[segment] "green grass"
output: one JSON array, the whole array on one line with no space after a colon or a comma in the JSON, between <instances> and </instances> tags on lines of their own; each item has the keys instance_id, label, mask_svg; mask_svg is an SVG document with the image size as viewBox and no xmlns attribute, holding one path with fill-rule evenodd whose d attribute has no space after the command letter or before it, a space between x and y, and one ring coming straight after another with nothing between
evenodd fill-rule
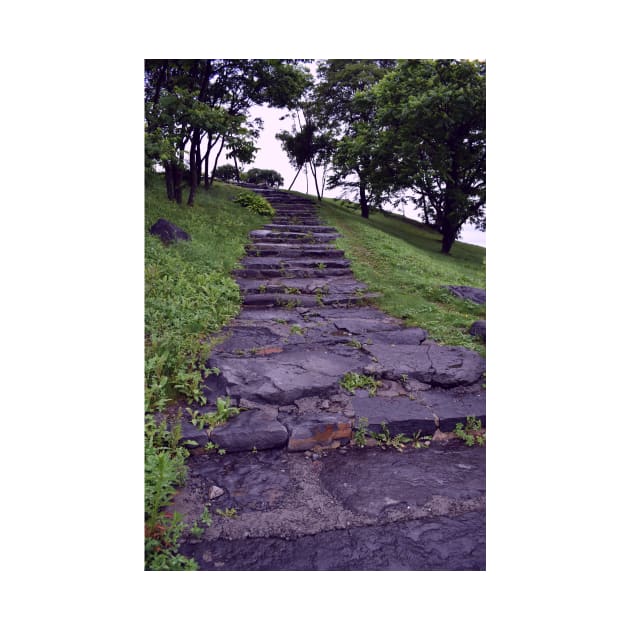
<instances>
[{"instance_id":1,"label":"green grass","mask_svg":"<svg viewBox=\"0 0 630 630\"><path fill-rule=\"evenodd\" d=\"M185 459L188 453L179 443L182 431L169 430L164 422L157 427L154 412L163 410L171 400L184 397L191 402L205 402L201 387L203 378L211 372L204 365L212 346L208 336L219 330L240 311L241 303L240 292L230 273L244 254L249 232L263 225L268 219L232 201L240 189L216 182L210 191L199 190L194 208L167 201L162 176L151 175L146 180L145 201L145 570L195 570L198 564L178 553L179 541L186 527L180 514L166 512L177 486L182 484L187 474ZM158 238L148 233L149 228L159 218L165 218L189 233L191 240L164 246ZM209 420L217 420L217 413L232 414L228 399Z\"/></svg>"},{"instance_id":2,"label":"green grass","mask_svg":"<svg viewBox=\"0 0 630 630\"><path fill-rule=\"evenodd\" d=\"M432 339L445 344L463 346L485 354L485 344L467 333L474 320L485 319L485 306L462 300L449 293L442 285L466 285L485 288L485 248L456 242L448 256L440 254L441 236L436 232L420 225L410 224L397 217L376 212L371 214L369 220L362 219L357 210L351 209L334 200L324 199L319 205L321 218L328 224L335 227L343 236L335 241L337 246L345 251L357 279L366 283L370 290L382 294L374 303L385 312L403 319L407 324L424 328Z\"/></svg>"},{"instance_id":3,"label":"green grass","mask_svg":"<svg viewBox=\"0 0 630 630\"><path fill-rule=\"evenodd\" d=\"M182 396L190 401L203 402L200 385L203 376L202 367L212 347L206 343L208 335L217 331L240 311L241 299L237 284L229 275L240 258L244 256L249 231L261 227L268 219L232 201L240 189L216 182L210 191L198 190L195 207L180 206L166 199L162 177L155 175L148 178L145 196L145 348L146 408L148 412L163 409L169 400ZM189 233L191 240L178 242L167 247L156 237L148 234L148 228L159 218L166 218Z\"/></svg>"}]
</instances>

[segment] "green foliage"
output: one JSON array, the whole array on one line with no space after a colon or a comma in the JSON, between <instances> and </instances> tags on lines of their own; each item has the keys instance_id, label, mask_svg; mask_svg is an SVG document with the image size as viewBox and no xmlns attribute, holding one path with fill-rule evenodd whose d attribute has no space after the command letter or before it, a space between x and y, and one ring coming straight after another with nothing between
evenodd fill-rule
<instances>
[{"instance_id":1,"label":"green foliage","mask_svg":"<svg viewBox=\"0 0 630 630\"><path fill-rule=\"evenodd\" d=\"M364 448L366 444L367 429L368 423L368 419L365 417L359 417L358 424L354 431L354 436L353 434L354 441L360 448Z\"/></svg>"},{"instance_id":2,"label":"green foliage","mask_svg":"<svg viewBox=\"0 0 630 630\"><path fill-rule=\"evenodd\" d=\"M145 537L145 570L156 571L196 571L199 567L195 560L178 553L179 542L185 527L182 521L182 516L176 512L171 516L169 526L164 526L163 530L156 530L152 536Z\"/></svg>"},{"instance_id":3,"label":"green foliage","mask_svg":"<svg viewBox=\"0 0 630 630\"><path fill-rule=\"evenodd\" d=\"M265 185L271 187L279 187L284 185L284 179L280 173L272 169L266 169L252 168L243 174L243 178L246 182L254 184Z\"/></svg>"},{"instance_id":4,"label":"green foliage","mask_svg":"<svg viewBox=\"0 0 630 630\"><path fill-rule=\"evenodd\" d=\"M242 206L250 209L262 216L273 217L275 214L275 209L271 206L267 200L262 197L251 192L240 192L234 199L235 202Z\"/></svg>"},{"instance_id":5,"label":"green foliage","mask_svg":"<svg viewBox=\"0 0 630 630\"><path fill-rule=\"evenodd\" d=\"M191 416L191 423L201 430L208 428L212 431L216 427L223 425L231 418L239 414L241 410L237 407L232 407L230 397L223 398L219 397L216 401L217 411L201 414L197 410L193 410L187 407L187 410Z\"/></svg>"},{"instance_id":6,"label":"green foliage","mask_svg":"<svg viewBox=\"0 0 630 630\"><path fill-rule=\"evenodd\" d=\"M463 441L464 441L467 446L471 447L475 445L484 446L485 444L485 435L483 431L482 425L480 420L473 416L468 416L464 427L463 423L457 423L455 427L454 434Z\"/></svg>"},{"instance_id":7,"label":"green foliage","mask_svg":"<svg viewBox=\"0 0 630 630\"><path fill-rule=\"evenodd\" d=\"M412 441L412 439L402 433L398 434L395 436L391 436L387 423L381 422L381 432L370 432L370 436L380 444L381 448L386 449L387 447L391 447L400 452L404 451L404 445Z\"/></svg>"},{"instance_id":8,"label":"green foliage","mask_svg":"<svg viewBox=\"0 0 630 630\"><path fill-rule=\"evenodd\" d=\"M485 230L486 165L485 116L485 62L462 60L442 59L438 60L403 60L373 90L377 111L374 123L379 130L380 162L396 162L397 166L386 175L382 184L391 193L406 193L442 233L442 253L448 253L463 224L469 219Z\"/></svg>"},{"instance_id":9,"label":"green foliage","mask_svg":"<svg viewBox=\"0 0 630 630\"><path fill-rule=\"evenodd\" d=\"M216 509L215 511L217 515L227 518L235 518L237 515L237 509L235 508L226 508L224 509Z\"/></svg>"},{"instance_id":10,"label":"green foliage","mask_svg":"<svg viewBox=\"0 0 630 630\"><path fill-rule=\"evenodd\" d=\"M292 325L290 329L290 333L293 334L304 335L304 331L301 326L300 326L296 324Z\"/></svg>"},{"instance_id":11,"label":"green foliage","mask_svg":"<svg viewBox=\"0 0 630 630\"><path fill-rule=\"evenodd\" d=\"M412 446L415 448L428 448L430 445L433 436L427 436L429 435L422 436L422 432L419 430L413 433L411 440Z\"/></svg>"},{"instance_id":12,"label":"green foliage","mask_svg":"<svg viewBox=\"0 0 630 630\"><path fill-rule=\"evenodd\" d=\"M226 452L225 449L220 448L219 446L211 441L208 441L205 446L204 448L207 452L211 453L216 451L220 456L225 455Z\"/></svg>"},{"instance_id":13,"label":"green foliage","mask_svg":"<svg viewBox=\"0 0 630 630\"><path fill-rule=\"evenodd\" d=\"M201 538L204 532L204 528L199 526L197 521L194 521L189 530L191 535L195 538Z\"/></svg>"},{"instance_id":14,"label":"green foliage","mask_svg":"<svg viewBox=\"0 0 630 630\"><path fill-rule=\"evenodd\" d=\"M238 169L232 164L227 163L217 167L215 172L215 176L220 180L228 182L232 181L237 182L240 180L240 175Z\"/></svg>"},{"instance_id":15,"label":"green foliage","mask_svg":"<svg viewBox=\"0 0 630 630\"><path fill-rule=\"evenodd\" d=\"M250 230L263 226L263 219L244 210L229 200L231 189L220 184L209 192L199 191L196 208L179 207L163 198L161 191L161 176L153 175L147 181L145 205L147 235L145 241L145 411L163 410L170 401L182 395L192 402L203 403L202 380L211 373L204 366L212 347L207 335L217 331L240 311L241 298L238 286L229 274L243 254ZM166 247L158 238L148 234L148 229L160 216L173 222L191 234L191 240Z\"/></svg>"},{"instance_id":16,"label":"green foliage","mask_svg":"<svg viewBox=\"0 0 630 630\"><path fill-rule=\"evenodd\" d=\"M170 514L163 510L169 506L178 486L184 483L187 475L185 463L188 452L184 447L176 446L181 434L181 428L170 432L164 423L157 425L151 416L147 416L145 425L145 570L197 570L196 563L178 553L179 540L184 528L181 517L177 512Z\"/></svg>"},{"instance_id":17,"label":"green foliage","mask_svg":"<svg viewBox=\"0 0 630 630\"><path fill-rule=\"evenodd\" d=\"M207 527L211 526L213 521L210 513L206 505L204 508L203 512L201 516L201 520Z\"/></svg>"},{"instance_id":18,"label":"green foliage","mask_svg":"<svg viewBox=\"0 0 630 630\"><path fill-rule=\"evenodd\" d=\"M354 372L347 372L342 378L340 382L341 387L353 395L356 388L366 388L369 392L370 396L375 396L377 388L380 384L380 382L376 381L373 377L359 374Z\"/></svg>"}]
</instances>

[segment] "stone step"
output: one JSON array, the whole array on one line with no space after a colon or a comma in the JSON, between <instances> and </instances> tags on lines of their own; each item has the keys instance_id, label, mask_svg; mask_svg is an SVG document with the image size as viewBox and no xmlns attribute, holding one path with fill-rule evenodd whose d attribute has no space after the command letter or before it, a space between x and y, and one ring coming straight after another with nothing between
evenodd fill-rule
<instances>
[{"instance_id":1,"label":"stone step","mask_svg":"<svg viewBox=\"0 0 630 630\"><path fill-rule=\"evenodd\" d=\"M337 294L330 294L318 296L310 294L310 295L285 293L252 293L244 295L242 303L244 307L255 308L292 307L311 307L318 306L349 307L364 304L367 299L378 297L381 294L366 294L359 296L353 293Z\"/></svg>"},{"instance_id":2,"label":"stone step","mask_svg":"<svg viewBox=\"0 0 630 630\"><path fill-rule=\"evenodd\" d=\"M283 278L283 279L312 278L353 277L350 267L340 268L330 268L322 269L315 267L309 267L299 268L294 266L289 270L278 267L269 269L251 268L238 269L233 272L237 278L262 279Z\"/></svg>"},{"instance_id":3,"label":"stone step","mask_svg":"<svg viewBox=\"0 0 630 630\"><path fill-rule=\"evenodd\" d=\"M270 279L264 282L258 279L250 279L242 278L236 279L242 294L261 293L290 293L287 289L304 294L321 294L338 293L351 294L357 291L363 291L367 290L367 285L344 277L335 278L314 278Z\"/></svg>"},{"instance_id":4,"label":"stone step","mask_svg":"<svg viewBox=\"0 0 630 630\"><path fill-rule=\"evenodd\" d=\"M295 242L318 243L327 243L339 238L339 234L319 233L297 232L285 232L281 234L272 232L268 230L257 230L261 235L250 233L250 237L254 243L263 242L274 243L295 241Z\"/></svg>"},{"instance_id":5,"label":"stone step","mask_svg":"<svg viewBox=\"0 0 630 630\"><path fill-rule=\"evenodd\" d=\"M317 219L300 219L292 218L274 217L275 223L280 226L291 227L299 225L306 226L316 226L321 225Z\"/></svg>"},{"instance_id":6,"label":"stone step","mask_svg":"<svg viewBox=\"0 0 630 630\"><path fill-rule=\"evenodd\" d=\"M259 242L245 246L246 251L250 256L261 257L281 256L294 258L301 257L336 258L343 258L345 251L329 246L298 243L279 243Z\"/></svg>"},{"instance_id":7,"label":"stone step","mask_svg":"<svg viewBox=\"0 0 630 630\"><path fill-rule=\"evenodd\" d=\"M293 226L289 226L282 224L271 223L263 226L263 230L268 230L279 233L290 232L303 232L324 233L338 233L334 227L319 225L313 226L301 226L297 225Z\"/></svg>"},{"instance_id":8,"label":"stone step","mask_svg":"<svg viewBox=\"0 0 630 630\"><path fill-rule=\"evenodd\" d=\"M349 268L350 262L346 259L327 259L324 261L319 258L302 258L297 261L291 258L267 256L263 257L247 256L240 261L244 268L251 269L276 269L289 271L307 268L317 268L322 270L340 268Z\"/></svg>"}]
</instances>

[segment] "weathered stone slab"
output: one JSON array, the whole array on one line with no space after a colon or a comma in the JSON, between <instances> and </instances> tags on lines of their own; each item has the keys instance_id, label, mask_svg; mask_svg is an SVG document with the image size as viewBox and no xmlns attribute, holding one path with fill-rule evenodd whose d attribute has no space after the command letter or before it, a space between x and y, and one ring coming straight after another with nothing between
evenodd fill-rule
<instances>
[{"instance_id":1,"label":"weathered stone slab","mask_svg":"<svg viewBox=\"0 0 630 630\"><path fill-rule=\"evenodd\" d=\"M376 320L366 317L362 318L336 317L334 323L338 330L346 331L352 334L359 334L378 331L396 330L400 329L400 325L392 322L388 322L384 319Z\"/></svg>"},{"instance_id":2,"label":"weathered stone slab","mask_svg":"<svg viewBox=\"0 0 630 630\"><path fill-rule=\"evenodd\" d=\"M274 413L267 409L243 412L226 424L213 430L209 436L212 441L228 452L251 451L254 447L259 450L284 447L287 441L288 435L287 429L276 419L277 411Z\"/></svg>"},{"instance_id":3,"label":"weathered stone slab","mask_svg":"<svg viewBox=\"0 0 630 630\"><path fill-rule=\"evenodd\" d=\"M458 422L465 423L468 416L473 416L482 421L482 426L485 426L486 410L486 398L484 389L474 392L455 393L451 390L432 389L421 394L422 399L428 407L438 418L439 429L444 432L453 431Z\"/></svg>"},{"instance_id":4,"label":"weathered stone slab","mask_svg":"<svg viewBox=\"0 0 630 630\"><path fill-rule=\"evenodd\" d=\"M252 358L231 358L217 357L214 362L227 384L228 393L251 399L283 404L289 404L298 398L336 392L340 378L348 371L360 371L368 359L353 352L353 356L342 356L326 350L300 350L286 350L283 354Z\"/></svg>"},{"instance_id":5,"label":"weathered stone slab","mask_svg":"<svg viewBox=\"0 0 630 630\"><path fill-rule=\"evenodd\" d=\"M320 476L322 485L348 509L360 513L377 516L396 504L422 506L438 496L459 501L472 500L485 495L485 449L479 448L453 451L432 446L428 449L418 451L414 449L404 453L365 449L361 454L361 460L337 457L327 459Z\"/></svg>"},{"instance_id":6,"label":"weathered stone slab","mask_svg":"<svg viewBox=\"0 0 630 630\"><path fill-rule=\"evenodd\" d=\"M224 352L230 353L239 352L249 352L259 348L274 346L279 343L281 337L265 327L239 327L235 326L230 329L232 334L226 341L218 345L214 351L215 353Z\"/></svg>"},{"instance_id":7,"label":"weathered stone slab","mask_svg":"<svg viewBox=\"0 0 630 630\"><path fill-rule=\"evenodd\" d=\"M309 450L317 446L327 447L337 440L348 443L352 434L352 420L337 414L310 413L293 417L291 421L288 451L302 451Z\"/></svg>"},{"instance_id":8,"label":"weathered stone slab","mask_svg":"<svg viewBox=\"0 0 630 630\"><path fill-rule=\"evenodd\" d=\"M419 345L427 339L427 332L419 328L404 328L399 330L383 331L378 331L371 333L370 337L373 343L380 344L387 344L392 346L405 345Z\"/></svg>"},{"instance_id":9,"label":"weathered stone slab","mask_svg":"<svg viewBox=\"0 0 630 630\"><path fill-rule=\"evenodd\" d=\"M393 380L397 380L404 374L425 383L447 387L472 384L479 380L485 369L485 361L477 354L465 348L448 346L440 346L436 344L406 345L395 345L374 344L368 347L370 352L377 360L378 364L372 368L372 372Z\"/></svg>"},{"instance_id":10,"label":"weathered stone slab","mask_svg":"<svg viewBox=\"0 0 630 630\"><path fill-rule=\"evenodd\" d=\"M156 235L161 239L163 243L167 245L179 240L190 240L190 235L176 225L160 217L157 222L150 227L149 231L152 235Z\"/></svg>"},{"instance_id":11,"label":"weathered stone slab","mask_svg":"<svg viewBox=\"0 0 630 630\"><path fill-rule=\"evenodd\" d=\"M429 407L418 400L411 400L406 397L391 398L371 397L356 397L351 401L357 418L365 417L368 421L368 430L373 431L380 431L380 423L385 422L388 426L389 430L392 435L403 433L410 436L418 430L431 434L437 429L433 413Z\"/></svg>"},{"instance_id":12,"label":"weathered stone slab","mask_svg":"<svg viewBox=\"0 0 630 630\"><path fill-rule=\"evenodd\" d=\"M431 360L434 372L431 379L431 384L443 387L451 387L476 383L482 376L486 368L484 359L476 353L465 348L453 346L442 346L435 344L428 346L430 360Z\"/></svg>"},{"instance_id":13,"label":"weathered stone slab","mask_svg":"<svg viewBox=\"0 0 630 630\"><path fill-rule=\"evenodd\" d=\"M445 288L449 289L452 293L458 297L472 301L479 304L486 304L486 289L467 286L457 286L447 285Z\"/></svg>"}]
</instances>

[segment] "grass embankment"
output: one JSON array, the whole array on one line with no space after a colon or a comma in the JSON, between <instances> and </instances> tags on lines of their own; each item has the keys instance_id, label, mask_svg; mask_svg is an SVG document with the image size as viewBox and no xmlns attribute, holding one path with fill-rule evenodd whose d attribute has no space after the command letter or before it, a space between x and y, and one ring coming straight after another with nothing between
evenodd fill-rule
<instances>
[{"instance_id":1,"label":"grass embankment","mask_svg":"<svg viewBox=\"0 0 630 630\"><path fill-rule=\"evenodd\" d=\"M485 306L459 299L441 286L446 285L466 285L485 288L485 248L456 242L448 256L440 253L441 237L438 233L419 224L411 224L397 217L373 212L367 221L360 216L356 205L325 199L319 204L321 217L329 224L337 228L342 235L336 242L350 260L357 279L368 284L370 291L380 292L383 296L375 300L375 304L384 311L402 319L408 324L424 328L432 339L444 344L464 346L485 355L485 344L469 335L468 330L474 321L485 318Z\"/></svg>"},{"instance_id":2,"label":"grass embankment","mask_svg":"<svg viewBox=\"0 0 630 630\"><path fill-rule=\"evenodd\" d=\"M180 206L166 200L162 177L152 176L147 183L145 202L145 277L146 401L147 411L162 410L168 401L180 395L200 402L201 366L207 358L211 349L207 341L208 334L217 331L239 312L241 304L239 288L230 275L238 260L244 256L249 232L263 225L268 219L232 201L239 190L216 182L210 191L199 190L194 207ZM148 228L159 218L164 218L176 224L190 235L191 241L181 241L167 247L156 237L149 235Z\"/></svg>"},{"instance_id":3,"label":"grass embankment","mask_svg":"<svg viewBox=\"0 0 630 630\"><path fill-rule=\"evenodd\" d=\"M162 176L152 175L147 180L145 192L145 538L145 570L196 570L196 563L178 553L178 543L184 527L178 514L171 515L166 511L178 486L185 481L187 450L178 444L182 433L176 426L169 431L165 423L156 421L155 412L162 411L171 399L184 398L189 401L204 402L201 385L206 370L204 364L211 350L207 335L217 331L239 312L241 304L239 288L229 274L244 254L249 231L263 225L269 219L232 201L238 190L216 182L211 191L198 190L195 207L180 206L166 200ZM187 232L192 239L166 246L156 237L148 233L149 227L159 218L167 219Z\"/></svg>"}]
</instances>

